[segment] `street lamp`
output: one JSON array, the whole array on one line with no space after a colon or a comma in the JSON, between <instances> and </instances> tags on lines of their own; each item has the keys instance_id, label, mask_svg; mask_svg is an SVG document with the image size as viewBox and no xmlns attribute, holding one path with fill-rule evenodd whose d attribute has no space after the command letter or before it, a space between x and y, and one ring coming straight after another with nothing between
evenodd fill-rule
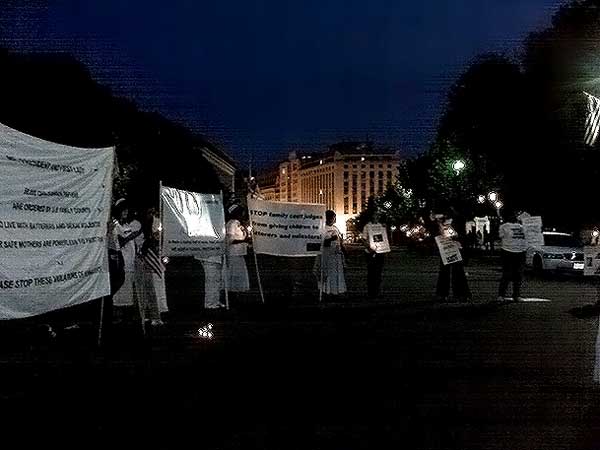
<instances>
[{"instance_id":1,"label":"street lamp","mask_svg":"<svg viewBox=\"0 0 600 450\"><path fill-rule=\"evenodd\" d=\"M490 202L496 202L498 199L498 194L496 192L492 191L488 193L488 198Z\"/></svg>"},{"instance_id":2,"label":"street lamp","mask_svg":"<svg viewBox=\"0 0 600 450\"><path fill-rule=\"evenodd\" d=\"M479 204L483 204L485 201L485 196L483 195L479 195L477 199L477 200Z\"/></svg>"},{"instance_id":3,"label":"street lamp","mask_svg":"<svg viewBox=\"0 0 600 450\"><path fill-rule=\"evenodd\" d=\"M455 174L459 175L461 171L465 168L465 164L464 161L460 160L456 160L453 164L453 170L457 173Z\"/></svg>"}]
</instances>

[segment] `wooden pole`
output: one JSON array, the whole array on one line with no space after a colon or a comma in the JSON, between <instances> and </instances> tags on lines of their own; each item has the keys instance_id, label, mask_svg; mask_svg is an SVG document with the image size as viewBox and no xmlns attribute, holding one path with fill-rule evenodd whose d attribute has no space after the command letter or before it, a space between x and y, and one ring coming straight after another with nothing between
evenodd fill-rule
<instances>
[{"instance_id":1,"label":"wooden pole","mask_svg":"<svg viewBox=\"0 0 600 450\"><path fill-rule=\"evenodd\" d=\"M254 226L252 220L252 216L248 210L248 215L251 228L251 235L253 247L253 254L255 265L257 276L257 281L261 298L263 304L265 304L265 300L264 293L262 286L261 278L260 273L254 242ZM251 199L249 195L247 200Z\"/></svg>"}]
</instances>

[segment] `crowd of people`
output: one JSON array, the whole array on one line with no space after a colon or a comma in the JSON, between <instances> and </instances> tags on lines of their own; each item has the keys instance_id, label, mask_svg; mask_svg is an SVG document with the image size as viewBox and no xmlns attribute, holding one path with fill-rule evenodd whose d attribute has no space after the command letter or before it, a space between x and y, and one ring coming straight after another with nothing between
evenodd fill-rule
<instances>
[{"instance_id":1,"label":"crowd of people","mask_svg":"<svg viewBox=\"0 0 600 450\"><path fill-rule=\"evenodd\" d=\"M110 321L132 320L136 314L141 318L145 327L159 327L163 325L168 308L165 281L165 264L159 255L161 224L156 210L152 208L137 214L125 199L119 199L114 205L112 222L110 223L108 243L111 285L111 291L104 319ZM227 309L229 298L251 290L246 259L251 236L245 207L234 203L226 211L225 256L197 258L204 270L204 308L210 310ZM471 237L468 232L460 233L463 223L451 213L430 216L439 235L456 240L464 258L460 261L450 264L440 263L438 279L435 290L435 299L440 302L448 301L451 290L453 299L460 302L470 302L472 297L465 268ZM326 210L321 255L315 258L314 275L324 301L336 299L347 292L345 272L346 251L343 236L336 224L335 211ZM505 222L498 229L501 245L502 276L498 292L498 301L505 301L509 284L512 284L512 299L520 302L522 278L525 260L526 243L523 228L513 213L507 213ZM390 251L385 226L378 223L377 214L373 211L368 216L361 234L364 250L367 273L367 294L370 299L381 298L381 284L385 254Z\"/></svg>"}]
</instances>

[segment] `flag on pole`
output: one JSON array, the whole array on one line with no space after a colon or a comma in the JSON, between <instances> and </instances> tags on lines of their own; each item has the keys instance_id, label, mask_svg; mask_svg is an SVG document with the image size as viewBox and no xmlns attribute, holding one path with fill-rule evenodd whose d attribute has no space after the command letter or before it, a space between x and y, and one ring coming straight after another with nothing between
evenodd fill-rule
<instances>
[{"instance_id":1,"label":"flag on pole","mask_svg":"<svg viewBox=\"0 0 600 450\"><path fill-rule=\"evenodd\" d=\"M583 91L587 98L587 113L585 125L585 130L584 141L586 145L593 146L597 139L600 129L600 99Z\"/></svg>"},{"instance_id":2,"label":"flag on pole","mask_svg":"<svg viewBox=\"0 0 600 450\"><path fill-rule=\"evenodd\" d=\"M144 261L161 279L165 270L165 267L161 260L155 252L149 247L144 255Z\"/></svg>"}]
</instances>

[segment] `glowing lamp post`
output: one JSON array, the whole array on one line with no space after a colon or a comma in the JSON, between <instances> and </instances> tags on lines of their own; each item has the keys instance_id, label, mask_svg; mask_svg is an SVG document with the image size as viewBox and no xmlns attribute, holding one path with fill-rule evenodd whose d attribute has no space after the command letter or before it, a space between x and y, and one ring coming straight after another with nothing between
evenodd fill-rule
<instances>
[{"instance_id":1,"label":"glowing lamp post","mask_svg":"<svg viewBox=\"0 0 600 450\"><path fill-rule=\"evenodd\" d=\"M483 195L479 195L477 199L477 200L479 204L483 204L485 201L485 196Z\"/></svg>"},{"instance_id":2,"label":"glowing lamp post","mask_svg":"<svg viewBox=\"0 0 600 450\"><path fill-rule=\"evenodd\" d=\"M494 203L494 207L495 205L497 211L497 215L500 216L500 209L502 208L503 204L501 201L497 201Z\"/></svg>"},{"instance_id":3,"label":"glowing lamp post","mask_svg":"<svg viewBox=\"0 0 600 450\"><path fill-rule=\"evenodd\" d=\"M498 194L496 192L492 191L488 193L488 198L490 202L496 202L498 199Z\"/></svg>"},{"instance_id":4,"label":"glowing lamp post","mask_svg":"<svg viewBox=\"0 0 600 450\"><path fill-rule=\"evenodd\" d=\"M456 160L453 164L452 167L458 176L463 169L464 171L465 165L464 161L460 160Z\"/></svg>"}]
</instances>

